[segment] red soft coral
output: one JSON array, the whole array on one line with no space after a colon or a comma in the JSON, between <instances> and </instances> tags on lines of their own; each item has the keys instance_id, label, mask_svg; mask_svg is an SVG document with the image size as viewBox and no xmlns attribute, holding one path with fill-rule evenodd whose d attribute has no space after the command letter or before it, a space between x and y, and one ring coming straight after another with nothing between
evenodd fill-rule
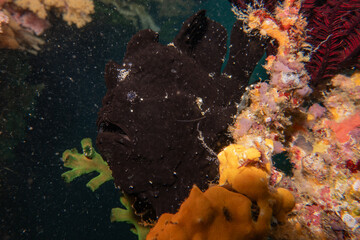
<instances>
[{"instance_id":1,"label":"red soft coral","mask_svg":"<svg viewBox=\"0 0 360 240\"><path fill-rule=\"evenodd\" d=\"M360 0L355 0L305 0L302 5L302 13L308 18L308 35L307 42L311 44L314 48L310 62L305 66L311 75L312 83L316 85L327 80L342 70L350 67L359 66L360 54Z\"/></svg>"}]
</instances>

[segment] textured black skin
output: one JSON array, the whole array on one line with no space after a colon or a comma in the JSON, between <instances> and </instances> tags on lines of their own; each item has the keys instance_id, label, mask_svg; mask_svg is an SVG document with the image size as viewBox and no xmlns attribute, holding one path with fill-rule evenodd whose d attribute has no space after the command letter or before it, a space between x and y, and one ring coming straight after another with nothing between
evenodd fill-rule
<instances>
[{"instance_id":1,"label":"textured black skin","mask_svg":"<svg viewBox=\"0 0 360 240\"><path fill-rule=\"evenodd\" d=\"M254 68L258 59L249 68L242 68L241 61L233 61L231 69L232 79L219 73L226 53L226 30L219 24L207 18L204 11L200 11L186 21L173 42L175 46L164 46L158 43L158 35L151 30L143 30L134 35L128 44L123 66L111 61L106 65L105 77L107 92L103 100L103 105L98 115L98 127L97 146L100 152L111 168L115 184L126 194L135 198L134 208L143 220L153 220L166 212L175 213L194 184L204 191L210 182L216 179L218 171L217 158L199 139L201 133L207 146L216 151L229 142L226 132L236 113L236 102L239 102L244 88L239 80ZM119 73L121 69L130 70L128 76L120 81ZM204 101L200 109L196 101L199 97ZM240 70L235 72L236 66Z\"/></svg>"}]
</instances>

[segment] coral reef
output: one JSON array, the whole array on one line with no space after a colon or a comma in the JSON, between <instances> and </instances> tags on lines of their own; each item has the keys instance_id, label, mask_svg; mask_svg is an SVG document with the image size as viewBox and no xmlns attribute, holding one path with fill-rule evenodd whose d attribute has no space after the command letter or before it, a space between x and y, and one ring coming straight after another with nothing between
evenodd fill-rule
<instances>
[{"instance_id":1,"label":"coral reef","mask_svg":"<svg viewBox=\"0 0 360 240\"><path fill-rule=\"evenodd\" d=\"M0 11L0 33L3 33L2 25L4 24L8 24L9 22L9 18L5 12L4 11Z\"/></svg>"},{"instance_id":2,"label":"coral reef","mask_svg":"<svg viewBox=\"0 0 360 240\"><path fill-rule=\"evenodd\" d=\"M265 67L268 71L270 77L269 81L256 84L248 87L247 91L242 98L242 106L236 118L234 125L229 128L233 137L237 144L241 145L247 148L262 146L263 151L269 148L268 141L273 141L274 153L281 153L284 149L283 142L287 139L289 130L294 126L289 115L301 115L299 108L304 101L304 98L312 92L308 85L309 77L304 67L303 61L307 59L302 53L305 38L303 36L305 25L304 19L299 13L300 4L292 1L285 1L283 5L276 8L274 12L274 16L265 9L258 6L250 6L245 10L233 9L238 17L243 20L245 26L244 28L247 33L257 32L262 36L272 37L277 40L278 45L277 55L268 55ZM271 159L272 152L267 158Z\"/></svg>"},{"instance_id":3,"label":"coral reef","mask_svg":"<svg viewBox=\"0 0 360 240\"><path fill-rule=\"evenodd\" d=\"M257 3L253 5L247 5L247 8L233 8L234 11L238 18L243 21L245 31L249 33L254 32L258 32L261 36L273 38L277 43L277 54L284 57L285 55L293 60L298 58L298 61L303 61L306 59L300 59L304 56L295 56L298 54L302 54L302 49L308 45L304 42L306 21L304 17L299 14L301 4L300 1L284 1L283 4L276 7L273 14L267 10L267 8L263 7ZM268 65L272 63L269 58L268 60ZM270 9L274 8L269 6Z\"/></svg>"},{"instance_id":4,"label":"coral reef","mask_svg":"<svg viewBox=\"0 0 360 240\"><path fill-rule=\"evenodd\" d=\"M14 4L19 7L25 10L28 10L36 14L39 18L44 19L47 17L47 12L51 9L55 9L62 13L63 18L69 25L74 24L79 28L85 25L86 23L91 21L90 14L94 13L94 6L92 0L45 0L47 1L41 0L13 0Z\"/></svg>"},{"instance_id":5,"label":"coral reef","mask_svg":"<svg viewBox=\"0 0 360 240\"><path fill-rule=\"evenodd\" d=\"M356 72L350 77L342 75L336 75L331 81L333 89L327 93L323 101L313 105L305 112L307 116L302 131L296 132L288 149L294 168L294 177L291 184L298 201L294 214L293 220L301 223L310 233L315 235L314 239L322 238L333 239L340 232L344 237L357 238L360 234L359 224L360 216L360 210L358 182L359 177L357 173L360 153L359 137L360 115L359 101L360 91L360 73ZM333 219L337 219L336 225L329 224Z\"/></svg>"},{"instance_id":6,"label":"coral reef","mask_svg":"<svg viewBox=\"0 0 360 240\"><path fill-rule=\"evenodd\" d=\"M238 148L249 150L255 148L259 149L265 161L270 161L275 153L287 152L293 165L293 177L277 176L278 185L291 190L296 199L296 206L285 228L279 227L273 231L272 236L277 237L287 235L286 239L357 239L359 235L359 200L358 188L359 130L360 123L359 112L359 72L350 72L349 76L337 75L331 79L331 83L325 91L317 85L327 83L327 80L347 67L353 67L357 65L359 44L358 39L357 21L348 20L357 17L358 6L354 0L345 3L325 1L326 8L332 9L333 15L327 11L317 9L320 5L314 1L305 1L302 8L299 1L288 0L277 6L273 12L258 4L253 4L244 9L235 8L234 13L245 22L245 31L275 39L277 44L277 54L268 56L266 67L270 76L268 81L249 86L242 99L242 104L234 124L230 129ZM316 36L324 38L318 46L311 50L310 63L307 55L310 47L306 44ZM343 46L334 42L338 36L349 48L349 54L346 58L346 66L340 55L345 54ZM335 26L327 32L321 30L325 23ZM310 32L307 36L305 16L309 16ZM344 14L344 18L338 21L328 19L337 16ZM289 229L296 229L296 238L291 237ZM269 141L273 141L273 152L269 151ZM317 92L311 96L313 103L308 102L308 98L312 92ZM325 38L333 39L334 47L328 47L333 42ZM317 66L311 69L314 63L318 59ZM351 28L353 34L345 34ZM325 35L315 34L317 30ZM319 11L312 15L311 11ZM246 162L245 158L239 161Z\"/></svg>"},{"instance_id":7,"label":"coral reef","mask_svg":"<svg viewBox=\"0 0 360 240\"><path fill-rule=\"evenodd\" d=\"M90 14L94 13L94 6L92 0L10 0L5 0L0 2L0 23L1 27L0 36L0 48L25 50L31 53L35 54L40 50L40 46L46 42L39 37L45 30L51 26L47 19L49 11L54 10L59 13L61 13L63 18L69 25L74 24L79 28L82 27L91 20Z\"/></svg>"},{"instance_id":8,"label":"coral reef","mask_svg":"<svg viewBox=\"0 0 360 240\"><path fill-rule=\"evenodd\" d=\"M39 47L45 43L45 41L38 37L33 33L23 28L9 12L5 8L1 11L3 18L3 23L0 35L0 48L13 49L25 50L31 53L36 54L41 48Z\"/></svg>"}]
</instances>

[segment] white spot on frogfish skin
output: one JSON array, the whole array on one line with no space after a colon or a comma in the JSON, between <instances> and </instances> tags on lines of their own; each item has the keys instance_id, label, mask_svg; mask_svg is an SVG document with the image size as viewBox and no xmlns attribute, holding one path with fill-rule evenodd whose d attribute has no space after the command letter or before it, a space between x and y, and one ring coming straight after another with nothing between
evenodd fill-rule
<instances>
[{"instance_id":1,"label":"white spot on frogfish skin","mask_svg":"<svg viewBox=\"0 0 360 240\"><path fill-rule=\"evenodd\" d=\"M197 97L196 100L197 105L200 110L202 110L203 101L201 97Z\"/></svg>"},{"instance_id":2,"label":"white spot on frogfish skin","mask_svg":"<svg viewBox=\"0 0 360 240\"><path fill-rule=\"evenodd\" d=\"M203 99L201 97L197 97L196 99L196 103L198 107L201 111L201 114L204 115L209 111L211 110L209 108L204 111L202 108L203 103L204 103Z\"/></svg>"},{"instance_id":3,"label":"white spot on frogfish skin","mask_svg":"<svg viewBox=\"0 0 360 240\"><path fill-rule=\"evenodd\" d=\"M172 47L176 47L173 42L172 42L167 45L167 46Z\"/></svg>"},{"instance_id":4,"label":"white spot on frogfish skin","mask_svg":"<svg viewBox=\"0 0 360 240\"><path fill-rule=\"evenodd\" d=\"M117 69L118 73L117 78L118 83L124 81L129 74L131 70L129 69L130 70L124 69Z\"/></svg>"},{"instance_id":5,"label":"white spot on frogfish skin","mask_svg":"<svg viewBox=\"0 0 360 240\"><path fill-rule=\"evenodd\" d=\"M134 91L129 91L127 94L127 100L131 102L133 102L136 98L138 96L136 92Z\"/></svg>"}]
</instances>

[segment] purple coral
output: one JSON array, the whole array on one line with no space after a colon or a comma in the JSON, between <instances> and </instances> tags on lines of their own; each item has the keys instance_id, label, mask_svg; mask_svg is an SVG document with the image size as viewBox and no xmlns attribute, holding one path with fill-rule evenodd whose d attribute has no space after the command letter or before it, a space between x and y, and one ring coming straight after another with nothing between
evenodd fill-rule
<instances>
[{"instance_id":1,"label":"purple coral","mask_svg":"<svg viewBox=\"0 0 360 240\"><path fill-rule=\"evenodd\" d=\"M247 118L240 118L242 119L238 119L236 123L237 128L236 129L234 132L235 139L236 138L238 138L244 136L251 127L253 123L253 121Z\"/></svg>"},{"instance_id":2,"label":"purple coral","mask_svg":"<svg viewBox=\"0 0 360 240\"><path fill-rule=\"evenodd\" d=\"M323 107L316 103L314 104L310 107L309 106L308 113L313 115L314 116L314 120L322 117L326 110L327 109Z\"/></svg>"}]
</instances>

